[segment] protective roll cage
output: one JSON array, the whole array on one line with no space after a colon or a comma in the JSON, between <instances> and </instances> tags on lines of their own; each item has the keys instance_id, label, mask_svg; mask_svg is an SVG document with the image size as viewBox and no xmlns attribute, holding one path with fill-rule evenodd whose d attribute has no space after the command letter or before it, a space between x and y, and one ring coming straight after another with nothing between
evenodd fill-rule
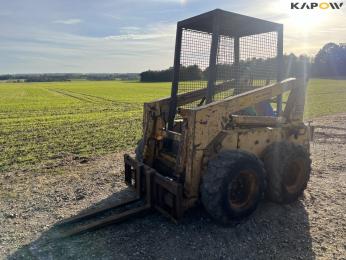
<instances>
[{"instance_id":1,"label":"protective roll cage","mask_svg":"<svg viewBox=\"0 0 346 260\"><path fill-rule=\"evenodd\" d=\"M178 22L177 27L174 61L174 70L169 108L168 129L172 130L178 106L177 101L177 95L202 89L206 90L204 96L200 101L185 105L184 107L194 107L205 104L260 87L279 82L283 79L283 25L218 9ZM277 105L275 115L281 114L282 109L282 99L281 95L274 100ZM216 87L220 88L222 85L223 91L215 91ZM262 109L270 110L267 106Z\"/></svg>"}]
</instances>

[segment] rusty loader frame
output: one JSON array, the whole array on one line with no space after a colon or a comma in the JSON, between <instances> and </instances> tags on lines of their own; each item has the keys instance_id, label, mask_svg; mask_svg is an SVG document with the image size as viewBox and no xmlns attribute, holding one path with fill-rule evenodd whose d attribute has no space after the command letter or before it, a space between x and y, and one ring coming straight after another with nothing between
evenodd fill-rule
<instances>
[{"instance_id":1,"label":"rusty loader frame","mask_svg":"<svg viewBox=\"0 0 346 260\"><path fill-rule=\"evenodd\" d=\"M145 194L151 193L150 195L153 199L152 203L155 208L175 219L179 219L185 210L193 206L199 198L199 188L201 177L209 159L219 152L224 149L241 149L252 153L260 157L266 147L272 143L284 140L303 145L309 150L310 129L302 122L305 98L305 83L292 78L273 84L232 97L195 108L180 109L179 113L182 118L180 133L165 130L165 123L168 119L169 105L170 98L158 100L144 105L144 144L143 159L146 167L140 173L145 175L146 169L152 171L157 161L164 160L172 162L174 169L170 171L168 176L163 175L155 170L153 172L153 183L150 190L146 190ZM255 104L265 101L282 94L286 91L290 91L285 110L280 117L260 116L246 116L236 115L236 112ZM205 95L206 89L190 93L178 95L177 104L182 105L198 100ZM125 159L127 179L134 178L137 184L138 166L144 164L138 161ZM165 140L169 140L178 144L178 152L175 158L162 152L162 146ZM124 156L129 159L129 154Z\"/></svg>"},{"instance_id":2,"label":"rusty loader frame","mask_svg":"<svg viewBox=\"0 0 346 260\"><path fill-rule=\"evenodd\" d=\"M142 201L141 205L102 219L68 229L63 236L70 236L122 221L151 209L156 209L176 222L181 218L186 210L194 206L199 199L200 181L209 159L219 152L225 149L239 149L248 151L260 157L267 146L277 141L286 140L303 145L309 150L310 131L309 127L302 123L305 97L305 83L292 78L283 81L250 91L222 100L194 108L179 109L182 119L179 123L181 132L176 132L165 129L168 118L170 98L167 98L144 104L144 110L143 161L139 161L127 154L124 155L125 173L125 183L134 190L136 196L119 204L114 204L65 220L62 224L69 224L96 216L102 213ZM290 92L285 109L280 117L260 116L248 116L236 115L237 111L285 93ZM177 96L177 104L182 105L198 100L206 94L206 88ZM166 140L176 144L177 148L176 157L164 152L162 148ZM164 161L173 166L163 172L159 161ZM225 86L218 86L215 91L221 91Z\"/></svg>"},{"instance_id":3,"label":"rusty loader frame","mask_svg":"<svg viewBox=\"0 0 346 260\"><path fill-rule=\"evenodd\" d=\"M303 123L306 81L293 78L282 80L282 25L219 10L210 12L178 23L172 92L172 96L144 104L143 125L143 136L134 158L127 154L124 157L126 184L134 190L134 197L119 204L112 204L63 221L64 225L96 217L106 212L124 209L102 218L76 226L63 234L72 235L120 221L152 209L158 210L175 221L181 219L185 211L195 205L200 199L201 180L206 173L208 162L221 152L228 150L241 150L261 158L266 148L272 144L283 141L303 146L308 152L311 129ZM198 30L203 31L202 37L210 37L208 64L204 68L209 78L195 81L183 77L180 70L189 66L183 67L184 60L182 39ZM274 56L264 59L255 58L261 54L251 59L241 57L249 52L246 46L242 49L238 46L245 43L241 38L273 31L277 32ZM276 114L269 115L262 113L252 115L240 113L249 108L254 108L263 103L272 104L276 103ZM223 39L234 47L234 55L227 55L233 60L229 61L222 59L220 44L217 39ZM200 84L197 89L179 92L179 86L184 87L194 86ZM288 97L284 110L282 110L282 96L287 91ZM220 68L230 73L218 78ZM263 64L267 65L266 69L253 71ZM273 71L268 69L269 62L274 62ZM269 78L272 74L276 78L274 81ZM254 70L242 69L247 66ZM254 38L256 43L261 38ZM199 64L199 69L204 66ZM229 35L227 39L223 35Z\"/></svg>"}]
</instances>

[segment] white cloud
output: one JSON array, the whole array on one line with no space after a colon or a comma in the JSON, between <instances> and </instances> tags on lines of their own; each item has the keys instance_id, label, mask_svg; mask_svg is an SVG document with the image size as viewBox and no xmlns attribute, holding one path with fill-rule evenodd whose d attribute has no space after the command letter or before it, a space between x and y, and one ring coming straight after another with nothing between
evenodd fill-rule
<instances>
[{"instance_id":1,"label":"white cloud","mask_svg":"<svg viewBox=\"0 0 346 260\"><path fill-rule=\"evenodd\" d=\"M175 24L151 24L137 33L113 35L106 37L94 37L58 32L46 31L40 31L36 29L18 33L15 32L10 35L6 32L0 31L0 54L3 58L0 62L0 73L37 72L140 72L147 69L160 69L170 67L173 63Z\"/></svg>"},{"instance_id":2,"label":"white cloud","mask_svg":"<svg viewBox=\"0 0 346 260\"><path fill-rule=\"evenodd\" d=\"M74 19L58 20L53 21L53 23L61 24L70 25L78 24L84 22L80 19L75 19L74 17Z\"/></svg>"},{"instance_id":3,"label":"white cloud","mask_svg":"<svg viewBox=\"0 0 346 260\"><path fill-rule=\"evenodd\" d=\"M112 35L104 37L104 39L109 40L143 40L158 39L168 37L174 37L174 34L124 34L120 35L116 35L112 36Z\"/></svg>"},{"instance_id":4,"label":"white cloud","mask_svg":"<svg viewBox=\"0 0 346 260\"><path fill-rule=\"evenodd\" d=\"M121 27L120 30L120 32L125 34L130 33L136 33L141 31L143 29L135 26L124 26L126 27Z\"/></svg>"}]
</instances>

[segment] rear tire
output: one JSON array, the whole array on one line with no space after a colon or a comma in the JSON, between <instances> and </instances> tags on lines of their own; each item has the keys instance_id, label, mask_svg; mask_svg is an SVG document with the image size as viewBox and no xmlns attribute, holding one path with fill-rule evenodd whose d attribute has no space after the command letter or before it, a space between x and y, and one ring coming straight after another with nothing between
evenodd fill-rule
<instances>
[{"instance_id":1,"label":"rear tire","mask_svg":"<svg viewBox=\"0 0 346 260\"><path fill-rule=\"evenodd\" d=\"M267 178L268 186L266 194L268 198L272 201L283 204L290 203L297 200L303 193L307 186L309 180L311 169L311 162L308 151L301 145L287 142L282 142L274 143L267 148L264 154L264 163L267 174Z\"/></svg>"},{"instance_id":2,"label":"rear tire","mask_svg":"<svg viewBox=\"0 0 346 260\"><path fill-rule=\"evenodd\" d=\"M228 150L219 153L218 155L209 161L207 171L202 178L201 189L201 200L207 212L218 222L225 225L234 224L247 217L256 209L258 204L262 197L264 191L265 183L264 171L262 163L255 155L239 150Z\"/></svg>"}]
</instances>

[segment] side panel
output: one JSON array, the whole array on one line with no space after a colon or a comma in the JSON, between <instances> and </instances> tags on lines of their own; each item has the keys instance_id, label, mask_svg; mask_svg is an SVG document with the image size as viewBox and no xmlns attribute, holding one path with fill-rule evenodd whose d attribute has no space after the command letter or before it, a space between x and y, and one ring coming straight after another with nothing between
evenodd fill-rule
<instances>
[{"instance_id":1,"label":"side panel","mask_svg":"<svg viewBox=\"0 0 346 260\"><path fill-rule=\"evenodd\" d=\"M237 148L250 152L260 157L263 155L263 151L272 143L284 140L297 144L303 145L309 151L309 139L310 141L309 132L309 128L303 124L293 126L291 125L284 125L283 127L271 128L273 127L258 128L239 130L238 133L238 141ZM223 143L223 146L226 147L228 143Z\"/></svg>"},{"instance_id":2,"label":"side panel","mask_svg":"<svg viewBox=\"0 0 346 260\"><path fill-rule=\"evenodd\" d=\"M289 130L289 134L287 138L288 141L294 143L303 145L309 152L310 150L311 131L311 129L310 127L305 125L306 124L300 124L297 128Z\"/></svg>"},{"instance_id":3,"label":"side panel","mask_svg":"<svg viewBox=\"0 0 346 260\"><path fill-rule=\"evenodd\" d=\"M267 146L274 142L279 141L285 138L287 132L280 128L275 128L267 127L265 128L256 128L245 130L240 130L238 133L238 148L252 153L260 157L261 157L264 150Z\"/></svg>"},{"instance_id":4,"label":"side panel","mask_svg":"<svg viewBox=\"0 0 346 260\"><path fill-rule=\"evenodd\" d=\"M237 128L230 130L223 130L206 146L201 146L202 142L190 146L186 170L186 180L184 188L185 194L188 199L194 200L198 199L199 193L199 189L201 178L207 164L208 160L220 151L228 149L241 149L252 153L260 157L262 157L264 150L271 144L275 142L284 140L305 146L309 151L309 127L305 126L303 123L293 125L287 124L276 127L257 127L245 129ZM202 139L198 140L202 140L208 136L208 128L201 128L199 129L195 129L195 136L199 135Z\"/></svg>"}]
</instances>

